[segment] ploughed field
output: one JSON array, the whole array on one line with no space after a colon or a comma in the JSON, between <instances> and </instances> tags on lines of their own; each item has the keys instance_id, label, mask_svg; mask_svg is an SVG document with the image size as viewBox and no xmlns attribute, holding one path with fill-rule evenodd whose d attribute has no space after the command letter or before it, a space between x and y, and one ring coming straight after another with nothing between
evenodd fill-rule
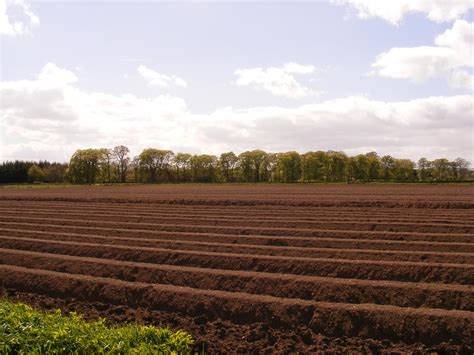
<instances>
[{"instance_id":1,"label":"ploughed field","mask_svg":"<svg viewBox=\"0 0 474 355\"><path fill-rule=\"evenodd\" d=\"M474 348L474 186L375 185L147 185L143 186L105 186L29 189L0 189L0 293L9 298L26 301L37 307L76 310L90 317L102 316L115 321L133 321L184 329L195 337L199 349L229 351L391 351L444 350L471 353Z\"/></svg>"}]
</instances>

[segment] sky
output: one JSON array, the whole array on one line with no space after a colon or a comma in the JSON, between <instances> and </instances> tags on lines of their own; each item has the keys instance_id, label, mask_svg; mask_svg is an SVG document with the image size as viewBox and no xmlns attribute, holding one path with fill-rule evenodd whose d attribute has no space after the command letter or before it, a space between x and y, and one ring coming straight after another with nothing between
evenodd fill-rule
<instances>
[{"instance_id":1,"label":"sky","mask_svg":"<svg viewBox=\"0 0 474 355\"><path fill-rule=\"evenodd\" d=\"M237 153L261 148L269 152L335 150L352 155L374 151L400 158L466 158L474 164L474 1L420 0L232 1L48 1L0 0L0 161L18 159L67 161L76 149L127 145L133 156L150 147L178 152L219 154L231 150Z\"/></svg>"}]
</instances>

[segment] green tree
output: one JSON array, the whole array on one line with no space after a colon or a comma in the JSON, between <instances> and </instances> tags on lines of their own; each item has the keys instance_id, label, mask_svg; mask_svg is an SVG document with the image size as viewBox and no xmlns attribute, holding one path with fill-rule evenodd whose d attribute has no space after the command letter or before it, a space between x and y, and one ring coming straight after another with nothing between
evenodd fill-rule
<instances>
[{"instance_id":1,"label":"green tree","mask_svg":"<svg viewBox=\"0 0 474 355\"><path fill-rule=\"evenodd\" d=\"M428 159L423 157L418 160L417 167L417 171L418 177L420 181L427 181L431 180L433 171L432 164Z\"/></svg>"},{"instance_id":2,"label":"green tree","mask_svg":"<svg viewBox=\"0 0 474 355\"><path fill-rule=\"evenodd\" d=\"M352 160L353 174L355 179L359 181L368 181L369 179L369 160L367 156L363 154L360 154L352 158Z\"/></svg>"},{"instance_id":3,"label":"green tree","mask_svg":"<svg viewBox=\"0 0 474 355\"><path fill-rule=\"evenodd\" d=\"M193 180L195 182L217 182L217 172L218 160L216 156L210 155L192 155L190 162Z\"/></svg>"},{"instance_id":4,"label":"green tree","mask_svg":"<svg viewBox=\"0 0 474 355\"><path fill-rule=\"evenodd\" d=\"M396 159L394 163L394 176L397 181L405 182L408 181L412 181L416 175L415 167L415 163L410 160L406 159Z\"/></svg>"},{"instance_id":5,"label":"green tree","mask_svg":"<svg viewBox=\"0 0 474 355\"><path fill-rule=\"evenodd\" d=\"M279 169L281 173L281 182L297 182L301 177L301 158L299 154L294 151L289 151L291 152L282 153L278 155L278 163Z\"/></svg>"},{"instance_id":6,"label":"green tree","mask_svg":"<svg viewBox=\"0 0 474 355\"><path fill-rule=\"evenodd\" d=\"M326 180L333 182L340 182L346 180L346 175L348 159L346 155L341 152L337 152L331 151L327 153L326 166Z\"/></svg>"},{"instance_id":7,"label":"green tree","mask_svg":"<svg viewBox=\"0 0 474 355\"><path fill-rule=\"evenodd\" d=\"M66 180L68 164L64 163L51 163L50 165L43 168L43 170L45 174L45 181L49 183L58 183L63 182Z\"/></svg>"},{"instance_id":8,"label":"green tree","mask_svg":"<svg viewBox=\"0 0 474 355\"><path fill-rule=\"evenodd\" d=\"M44 182L45 180L46 175L42 168L36 164L33 164L28 170L28 181L31 182Z\"/></svg>"},{"instance_id":9,"label":"green tree","mask_svg":"<svg viewBox=\"0 0 474 355\"><path fill-rule=\"evenodd\" d=\"M268 153L261 150L245 151L239 155L239 161L244 180L244 181L249 182L255 182L266 181L269 175L268 170Z\"/></svg>"},{"instance_id":10,"label":"green tree","mask_svg":"<svg viewBox=\"0 0 474 355\"><path fill-rule=\"evenodd\" d=\"M174 155L172 151L168 150L162 150L149 148L142 151L139 156L141 166L149 173L149 181L154 183L158 181L158 176L166 170L171 160Z\"/></svg>"},{"instance_id":11,"label":"green tree","mask_svg":"<svg viewBox=\"0 0 474 355\"><path fill-rule=\"evenodd\" d=\"M445 181L449 179L450 175L450 163L448 159L442 158L441 159L437 159L433 161L433 176L435 180L440 181Z\"/></svg>"},{"instance_id":12,"label":"green tree","mask_svg":"<svg viewBox=\"0 0 474 355\"><path fill-rule=\"evenodd\" d=\"M184 181L188 181L187 173L185 172L190 169L191 161L191 154L183 153L177 153L173 160L176 170L176 180L179 182ZM182 179L180 176L180 169L182 172Z\"/></svg>"},{"instance_id":13,"label":"green tree","mask_svg":"<svg viewBox=\"0 0 474 355\"><path fill-rule=\"evenodd\" d=\"M136 183L140 181L142 181L141 173L141 169L140 160L138 156L137 156L133 158L130 163L130 168L131 168L133 172L134 182Z\"/></svg>"},{"instance_id":14,"label":"green tree","mask_svg":"<svg viewBox=\"0 0 474 355\"><path fill-rule=\"evenodd\" d=\"M393 179L394 177L395 159L389 155L386 155L381 158L381 171L382 177L385 181L389 181Z\"/></svg>"},{"instance_id":15,"label":"green tree","mask_svg":"<svg viewBox=\"0 0 474 355\"><path fill-rule=\"evenodd\" d=\"M315 152L307 152L301 156L302 172L302 177L304 181L324 181L326 174L326 169L329 164L328 161L328 157L326 153L322 151Z\"/></svg>"},{"instance_id":16,"label":"green tree","mask_svg":"<svg viewBox=\"0 0 474 355\"><path fill-rule=\"evenodd\" d=\"M82 149L75 152L71 158L68 171L70 181L74 183L84 183L91 184L95 183L101 171L102 165L104 161L104 149Z\"/></svg>"},{"instance_id":17,"label":"green tree","mask_svg":"<svg viewBox=\"0 0 474 355\"><path fill-rule=\"evenodd\" d=\"M64 181L65 175L72 183L126 182L128 178L137 182L180 181L209 182L225 181L268 182L325 181L329 182L374 181L381 180L392 181L448 181L468 179L471 173L469 161L460 158L450 161L444 158L432 161L422 158L416 163L407 159L396 159L388 155L381 157L375 152L348 157L344 152L331 151L325 152L321 151L309 152L301 155L296 152L268 153L262 150L246 151L237 156L232 152L227 152L220 155L219 159L211 154L194 155L179 153L175 156L172 151L148 148L130 162L128 147L118 146L111 150L106 148L77 150L71 158L69 165L45 161L33 162L5 162L0 165L0 182L17 182L34 181L57 182Z\"/></svg>"},{"instance_id":18,"label":"green tree","mask_svg":"<svg viewBox=\"0 0 474 355\"><path fill-rule=\"evenodd\" d=\"M458 174L459 180L465 180L469 177L470 169L470 162L465 159L457 157L459 158L455 159L456 167L458 171Z\"/></svg>"},{"instance_id":19,"label":"green tree","mask_svg":"<svg viewBox=\"0 0 474 355\"><path fill-rule=\"evenodd\" d=\"M104 182L111 183L112 181L112 172L113 156L113 152L111 149L105 148L99 148L101 149L97 149L100 151L99 156L100 156L99 160L100 174L100 180Z\"/></svg>"},{"instance_id":20,"label":"green tree","mask_svg":"<svg viewBox=\"0 0 474 355\"><path fill-rule=\"evenodd\" d=\"M366 154L368 161L368 180L371 181L375 181L379 179L381 174L382 167L381 163L380 158L376 152L370 152Z\"/></svg>"},{"instance_id":21,"label":"green tree","mask_svg":"<svg viewBox=\"0 0 474 355\"><path fill-rule=\"evenodd\" d=\"M117 166L117 177L118 181L122 183L126 182L127 172L128 167L130 162L130 159L128 155L129 154L129 150L130 149L125 146L121 145L114 147L112 152Z\"/></svg>"},{"instance_id":22,"label":"green tree","mask_svg":"<svg viewBox=\"0 0 474 355\"><path fill-rule=\"evenodd\" d=\"M274 182L279 181L277 177L278 175L278 154L276 153L268 153L267 160L267 172L268 178L265 180Z\"/></svg>"},{"instance_id":23,"label":"green tree","mask_svg":"<svg viewBox=\"0 0 474 355\"><path fill-rule=\"evenodd\" d=\"M268 162L268 153L265 152L261 150L253 150L252 152L251 150L251 155L253 163L253 167L255 176L255 180L256 182L265 181L267 180Z\"/></svg>"},{"instance_id":24,"label":"green tree","mask_svg":"<svg viewBox=\"0 0 474 355\"><path fill-rule=\"evenodd\" d=\"M234 171L238 165L239 161L239 158L232 152L228 152L226 153L222 153L219 159L219 164L221 168L226 182L233 182L234 180Z\"/></svg>"}]
</instances>

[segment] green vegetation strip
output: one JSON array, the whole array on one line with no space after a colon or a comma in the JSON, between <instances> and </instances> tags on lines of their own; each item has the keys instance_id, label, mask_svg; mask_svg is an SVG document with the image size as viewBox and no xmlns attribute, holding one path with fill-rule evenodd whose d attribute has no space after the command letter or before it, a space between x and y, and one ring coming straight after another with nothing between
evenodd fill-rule
<instances>
[{"instance_id":1,"label":"green vegetation strip","mask_svg":"<svg viewBox=\"0 0 474 355\"><path fill-rule=\"evenodd\" d=\"M158 328L150 326L136 325L108 326L104 319L88 322L76 313L62 314L60 310L48 313L36 310L27 305L19 303L14 303L4 300L0 300L0 354L126 354L151 354L190 353L193 342L191 336L182 331L173 331L167 328Z\"/></svg>"}]
</instances>

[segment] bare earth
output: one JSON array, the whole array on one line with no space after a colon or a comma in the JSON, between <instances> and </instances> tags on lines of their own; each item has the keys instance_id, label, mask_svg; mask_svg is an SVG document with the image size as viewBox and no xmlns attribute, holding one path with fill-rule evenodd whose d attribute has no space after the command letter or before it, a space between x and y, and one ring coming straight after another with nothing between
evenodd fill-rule
<instances>
[{"instance_id":1,"label":"bare earth","mask_svg":"<svg viewBox=\"0 0 474 355\"><path fill-rule=\"evenodd\" d=\"M184 329L196 337L196 350L235 352L261 351L342 352L474 352L474 186L376 185L148 185L30 189L0 189L0 295L28 302L44 309L59 308L78 311L90 318L105 317L115 322L130 321Z\"/></svg>"}]
</instances>

